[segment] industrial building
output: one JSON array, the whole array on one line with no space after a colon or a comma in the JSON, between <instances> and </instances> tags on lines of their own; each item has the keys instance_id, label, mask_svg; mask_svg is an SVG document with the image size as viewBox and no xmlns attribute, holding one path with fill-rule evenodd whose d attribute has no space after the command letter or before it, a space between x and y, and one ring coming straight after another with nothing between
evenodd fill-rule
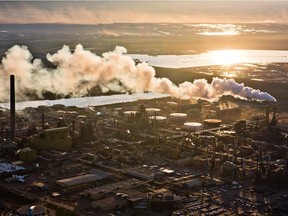
<instances>
[{"instance_id":1,"label":"industrial building","mask_svg":"<svg viewBox=\"0 0 288 216\"><path fill-rule=\"evenodd\" d=\"M19 159L22 161L27 163L36 161L37 157L37 151L28 147L26 148L24 148L17 151L18 156L19 154Z\"/></svg>"},{"instance_id":2,"label":"industrial building","mask_svg":"<svg viewBox=\"0 0 288 216\"><path fill-rule=\"evenodd\" d=\"M117 197L109 197L95 201L93 201L91 205L94 209L98 209L104 211L109 211L121 208L125 206L127 202L126 199L121 198Z\"/></svg>"},{"instance_id":3,"label":"industrial building","mask_svg":"<svg viewBox=\"0 0 288 216\"><path fill-rule=\"evenodd\" d=\"M69 178L61 179L56 181L56 184L64 188L73 187L83 185L92 184L105 178L106 177L100 176L102 175L92 174L84 174L86 175L77 176Z\"/></svg>"},{"instance_id":4,"label":"industrial building","mask_svg":"<svg viewBox=\"0 0 288 216\"><path fill-rule=\"evenodd\" d=\"M71 151L72 145L72 140L70 136L69 135L69 131L67 127L62 127L58 128L46 129L41 132L30 137L30 147L41 151L45 150L49 150L53 149L61 151Z\"/></svg>"},{"instance_id":5,"label":"industrial building","mask_svg":"<svg viewBox=\"0 0 288 216\"><path fill-rule=\"evenodd\" d=\"M287 114L277 113L277 108L269 104L236 100L232 102L222 101L212 103L201 101L183 101L168 97L166 98L96 107L81 108L59 105L26 109L19 112L11 108L11 113L4 109L0 113L0 120L3 127L0 140L1 165L0 163L1 185L0 189L12 197L20 194L24 197L32 196L34 205L42 204L54 211L58 208L71 209L81 215L104 215L117 212L121 215L129 216L135 213L153 215L224 215L249 215L253 214L264 215L270 211L272 215L285 210L283 206L288 204L282 196L286 194L288 176L287 172L288 138ZM25 213L32 205L25 203ZM24 171L26 176L19 176ZM16 206L24 206L23 202ZM24 120L19 121L20 115ZM15 126L15 138L13 132Z\"/></svg>"}]
</instances>

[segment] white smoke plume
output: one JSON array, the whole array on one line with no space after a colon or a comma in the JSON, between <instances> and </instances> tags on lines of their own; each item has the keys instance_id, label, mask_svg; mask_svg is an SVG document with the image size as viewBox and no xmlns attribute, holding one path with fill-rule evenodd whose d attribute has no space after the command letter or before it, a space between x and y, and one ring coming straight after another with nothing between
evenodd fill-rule
<instances>
[{"instance_id":1,"label":"white smoke plume","mask_svg":"<svg viewBox=\"0 0 288 216\"><path fill-rule=\"evenodd\" d=\"M26 92L32 92L42 98L43 92L49 91L58 94L77 96L82 96L88 93L90 89L96 86L100 86L102 91L133 92L149 92L166 93L180 99L203 98L211 101L219 99L222 95L231 95L238 98L262 101L276 101L276 99L268 93L245 86L236 82L232 79L213 78L212 82L208 83L205 79L194 80L194 82L184 82L178 86L172 83L168 78L156 78L154 68L144 63L135 64L134 60L130 57L126 55L127 50L123 47L117 46L114 51L104 53L102 56L98 56L90 51L83 49L83 45L77 45L74 51L71 51L69 47L64 45L56 54L47 54L47 59L55 65L57 69L46 68L40 59L34 59L26 46L21 46L15 45L6 52L6 56L2 60L2 65L0 65L0 73L2 77L0 85L0 101L8 100L9 96L9 74L14 74L16 77L17 97L23 99Z\"/></svg>"}]
</instances>

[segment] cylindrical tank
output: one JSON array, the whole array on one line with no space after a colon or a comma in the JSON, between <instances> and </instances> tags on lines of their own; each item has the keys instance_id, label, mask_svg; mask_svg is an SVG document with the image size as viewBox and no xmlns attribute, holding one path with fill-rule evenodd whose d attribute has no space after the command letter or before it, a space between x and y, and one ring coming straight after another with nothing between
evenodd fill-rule
<instances>
[{"instance_id":1,"label":"cylindrical tank","mask_svg":"<svg viewBox=\"0 0 288 216\"><path fill-rule=\"evenodd\" d=\"M122 111L124 109L120 107L117 107L113 109L116 111Z\"/></svg>"},{"instance_id":2,"label":"cylindrical tank","mask_svg":"<svg viewBox=\"0 0 288 216\"><path fill-rule=\"evenodd\" d=\"M178 124L182 124L186 121L187 117L187 114L185 113L171 113L170 116L170 123Z\"/></svg>"},{"instance_id":3,"label":"cylindrical tank","mask_svg":"<svg viewBox=\"0 0 288 216\"><path fill-rule=\"evenodd\" d=\"M23 215L24 216L29 215L40 216L44 216L46 211L46 208L44 206L40 205L35 205L37 206L25 206L18 209L17 212L19 215Z\"/></svg>"},{"instance_id":4,"label":"cylindrical tank","mask_svg":"<svg viewBox=\"0 0 288 216\"><path fill-rule=\"evenodd\" d=\"M202 128L202 124L198 122L185 122L184 124L184 128L190 131L197 132L195 131L200 131Z\"/></svg>"},{"instance_id":5,"label":"cylindrical tank","mask_svg":"<svg viewBox=\"0 0 288 216\"><path fill-rule=\"evenodd\" d=\"M213 128L220 127L220 126L222 122L222 120L218 119L205 119L204 122L204 128L208 129Z\"/></svg>"},{"instance_id":6,"label":"cylindrical tank","mask_svg":"<svg viewBox=\"0 0 288 216\"><path fill-rule=\"evenodd\" d=\"M156 120L157 123L166 123L167 119L165 116L152 116L148 118L151 120L151 121Z\"/></svg>"},{"instance_id":7,"label":"cylindrical tank","mask_svg":"<svg viewBox=\"0 0 288 216\"><path fill-rule=\"evenodd\" d=\"M177 103L172 101L168 101L167 103L167 107L168 106L170 110L177 111L178 105Z\"/></svg>"},{"instance_id":8,"label":"cylindrical tank","mask_svg":"<svg viewBox=\"0 0 288 216\"><path fill-rule=\"evenodd\" d=\"M166 103L168 104L166 105L173 107L177 107L179 105L175 102L170 101Z\"/></svg>"},{"instance_id":9,"label":"cylindrical tank","mask_svg":"<svg viewBox=\"0 0 288 216\"><path fill-rule=\"evenodd\" d=\"M162 109L156 108L146 108L145 111L146 111L148 116L157 115L158 115L161 110Z\"/></svg>"},{"instance_id":10,"label":"cylindrical tank","mask_svg":"<svg viewBox=\"0 0 288 216\"><path fill-rule=\"evenodd\" d=\"M124 114L124 119L127 120L136 116L137 112L138 111L126 111L122 114Z\"/></svg>"},{"instance_id":11,"label":"cylindrical tank","mask_svg":"<svg viewBox=\"0 0 288 216\"><path fill-rule=\"evenodd\" d=\"M116 108L114 108L113 115L113 116L117 117L115 116L121 116L122 113L123 115L123 109L120 107Z\"/></svg>"}]
</instances>

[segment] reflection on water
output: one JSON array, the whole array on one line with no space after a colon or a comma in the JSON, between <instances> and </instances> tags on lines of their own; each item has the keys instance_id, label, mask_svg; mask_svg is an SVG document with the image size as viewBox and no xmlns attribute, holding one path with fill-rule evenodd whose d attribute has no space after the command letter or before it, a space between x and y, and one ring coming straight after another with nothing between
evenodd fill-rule
<instances>
[{"instance_id":1,"label":"reflection on water","mask_svg":"<svg viewBox=\"0 0 288 216\"><path fill-rule=\"evenodd\" d=\"M230 24L195 24L194 27L198 28L200 32L198 33L197 34L209 36L228 36L237 35L241 34L242 25Z\"/></svg>"},{"instance_id":2,"label":"reflection on water","mask_svg":"<svg viewBox=\"0 0 288 216\"><path fill-rule=\"evenodd\" d=\"M246 78L251 79L251 80L260 82L265 81L280 83L288 83L288 77L287 73L288 69L288 64L278 63L269 63L264 66L263 64L243 64L239 63L241 64L231 65L224 65L204 67L200 69L201 70L197 72L203 74L208 74L207 71L214 76L230 78ZM190 70L194 71L193 69Z\"/></svg>"},{"instance_id":3,"label":"reflection on water","mask_svg":"<svg viewBox=\"0 0 288 216\"><path fill-rule=\"evenodd\" d=\"M149 65L154 66L168 68L180 68L199 67L204 66L219 65L236 64L243 63L247 64L256 63L261 63L265 64L270 63L288 63L288 51L270 50L217 50L215 51L211 51L199 54L191 55L163 55L153 56L138 54L129 54L133 59L137 59L143 62L147 62Z\"/></svg>"},{"instance_id":4,"label":"reflection on water","mask_svg":"<svg viewBox=\"0 0 288 216\"><path fill-rule=\"evenodd\" d=\"M226 71L222 73L222 76L229 78L232 78L237 77L236 73L232 72L228 72Z\"/></svg>"},{"instance_id":5,"label":"reflection on water","mask_svg":"<svg viewBox=\"0 0 288 216\"><path fill-rule=\"evenodd\" d=\"M183 68L208 67L208 70L201 71L201 73L218 75L224 77L241 77L250 78L256 81L268 80L275 82L288 83L288 78L287 74L288 68L288 64L281 64L284 63L288 63L288 51L272 50L216 50L199 54L191 55L162 55L154 56L135 54L131 54L130 56L143 62L146 62L150 65L165 68Z\"/></svg>"},{"instance_id":6,"label":"reflection on water","mask_svg":"<svg viewBox=\"0 0 288 216\"><path fill-rule=\"evenodd\" d=\"M264 33L266 34L277 33L277 31L273 29L269 29L270 26L259 26L256 25L254 26L242 24L183 24L184 26L192 28L195 30L196 34L207 36L230 36L242 34L247 34ZM264 27L264 29L260 28Z\"/></svg>"},{"instance_id":7,"label":"reflection on water","mask_svg":"<svg viewBox=\"0 0 288 216\"><path fill-rule=\"evenodd\" d=\"M216 65L227 65L236 64L241 62L245 62L246 61L244 56L243 56L239 50L221 50L219 51L212 51L207 54L209 54L211 59L215 64Z\"/></svg>"},{"instance_id":8,"label":"reflection on water","mask_svg":"<svg viewBox=\"0 0 288 216\"><path fill-rule=\"evenodd\" d=\"M265 81L262 79L253 78L250 80L259 81Z\"/></svg>"},{"instance_id":9,"label":"reflection on water","mask_svg":"<svg viewBox=\"0 0 288 216\"><path fill-rule=\"evenodd\" d=\"M223 36L228 35L226 36L239 35L240 33L241 32L230 30L232 31L228 31L214 32L207 32L207 31L198 33L196 34L211 36Z\"/></svg>"}]
</instances>

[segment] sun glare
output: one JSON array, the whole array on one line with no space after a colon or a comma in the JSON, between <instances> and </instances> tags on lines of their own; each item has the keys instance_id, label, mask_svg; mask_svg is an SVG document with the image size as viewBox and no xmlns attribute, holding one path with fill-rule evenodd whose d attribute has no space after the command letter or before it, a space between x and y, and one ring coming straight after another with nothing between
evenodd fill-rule
<instances>
[{"instance_id":1,"label":"sun glare","mask_svg":"<svg viewBox=\"0 0 288 216\"><path fill-rule=\"evenodd\" d=\"M237 50L221 50L219 51L215 51L211 52L211 59L213 63L221 65L227 65L236 64L242 62L243 62L243 57L239 51Z\"/></svg>"},{"instance_id":2,"label":"sun glare","mask_svg":"<svg viewBox=\"0 0 288 216\"><path fill-rule=\"evenodd\" d=\"M203 32L197 33L201 35L212 36L229 36L238 35L241 33L237 31L229 31L213 32L209 32L205 31L207 32Z\"/></svg>"},{"instance_id":3,"label":"sun glare","mask_svg":"<svg viewBox=\"0 0 288 216\"><path fill-rule=\"evenodd\" d=\"M237 77L237 75L233 72L223 72L222 76L224 77L231 78Z\"/></svg>"}]
</instances>

